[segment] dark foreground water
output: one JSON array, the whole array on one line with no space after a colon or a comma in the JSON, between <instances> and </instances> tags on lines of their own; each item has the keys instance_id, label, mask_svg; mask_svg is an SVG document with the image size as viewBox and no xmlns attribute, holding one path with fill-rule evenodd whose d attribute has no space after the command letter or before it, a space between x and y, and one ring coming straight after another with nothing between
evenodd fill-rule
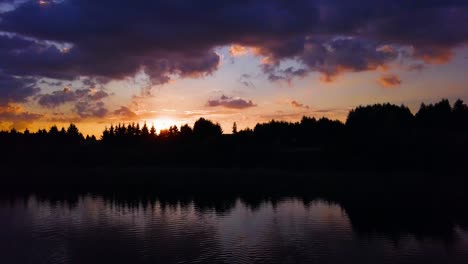
<instances>
[{"instance_id":1,"label":"dark foreground water","mask_svg":"<svg viewBox=\"0 0 468 264\"><path fill-rule=\"evenodd\" d=\"M296 198L264 199L252 201L237 197L226 199L197 201L192 199L173 199L169 201L157 199L116 199L98 195L78 195L72 200L51 199L30 195L0 200L0 263L6 264L15 263L468 263L468 232L450 219L430 219L432 214L418 219L407 219L410 223L406 225L404 216L391 220L386 217L373 217L369 209L359 209L350 213L339 204L318 199L307 200ZM391 221L400 221L394 225Z\"/></svg>"}]
</instances>

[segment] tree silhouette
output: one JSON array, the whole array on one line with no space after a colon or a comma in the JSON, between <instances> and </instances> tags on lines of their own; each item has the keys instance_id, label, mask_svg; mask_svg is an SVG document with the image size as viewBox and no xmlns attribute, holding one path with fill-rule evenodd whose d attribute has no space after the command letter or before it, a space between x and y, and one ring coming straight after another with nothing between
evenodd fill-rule
<instances>
[{"instance_id":1,"label":"tree silhouette","mask_svg":"<svg viewBox=\"0 0 468 264\"><path fill-rule=\"evenodd\" d=\"M107 127L106 126L101 137L101 140L106 141L108 141L110 138L110 133Z\"/></svg>"},{"instance_id":2,"label":"tree silhouette","mask_svg":"<svg viewBox=\"0 0 468 264\"><path fill-rule=\"evenodd\" d=\"M439 102L432 104L426 105L423 103L418 111L415 116L417 124L420 128L425 129L442 130L450 125L452 109L448 100L444 99Z\"/></svg>"},{"instance_id":3,"label":"tree silhouette","mask_svg":"<svg viewBox=\"0 0 468 264\"><path fill-rule=\"evenodd\" d=\"M51 137L56 139L56 137L57 139L59 135L59 131L57 127L58 126L53 125L50 129L49 132L49 136L51 136Z\"/></svg>"},{"instance_id":4,"label":"tree silhouette","mask_svg":"<svg viewBox=\"0 0 468 264\"><path fill-rule=\"evenodd\" d=\"M193 135L193 131L191 127L187 124L186 124L182 126L181 125L180 133L182 138L188 138L192 136Z\"/></svg>"},{"instance_id":5,"label":"tree silhouette","mask_svg":"<svg viewBox=\"0 0 468 264\"><path fill-rule=\"evenodd\" d=\"M356 129L373 133L377 130L381 132L387 132L399 130L409 127L413 119L413 116L409 108L403 105L401 106L392 105L387 103L388 104L378 104L370 106L361 106L349 112L346 122L346 126L351 129Z\"/></svg>"},{"instance_id":6,"label":"tree silhouette","mask_svg":"<svg viewBox=\"0 0 468 264\"><path fill-rule=\"evenodd\" d=\"M202 140L210 138L216 138L221 136L223 131L222 130L220 125L218 124L203 118L199 118L194 124L193 133L195 137Z\"/></svg>"},{"instance_id":7,"label":"tree silhouette","mask_svg":"<svg viewBox=\"0 0 468 264\"><path fill-rule=\"evenodd\" d=\"M141 132L141 130L139 124L140 123L137 123L134 130L134 135L136 136L140 136Z\"/></svg>"},{"instance_id":8,"label":"tree silhouette","mask_svg":"<svg viewBox=\"0 0 468 264\"><path fill-rule=\"evenodd\" d=\"M71 123L67 129L66 131L66 135L70 142L79 142L79 141L84 139L83 135L79 132L79 130L75 124Z\"/></svg>"},{"instance_id":9,"label":"tree silhouette","mask_svg":"<svg viewBox=\"0 0 468 264\"><path fill-rule=\"evenodd\" d=\"M42 128L33 133L26 129L23 133L14 129L0 132L0 142L4 153L38 149L46 151L47 155L41 154L39 159L48 155L52 158L59 160L64 153L72 153L77 162L86 160L85 164L91 164L97 160L120 163L151 162L183 165L198 166L203 156L214 164L229 164L241 160L251 166L258 161L260 166L267 164L295 168L296 164L308 164L308 160L321 162L322 166L334 166L351 167L361 163L378 167L387 162L392 162L392 167L399 163L409 166L413 163L442 166L451 162L455 168L465 163L467 157L465 151L468 146L468 106L461 100L457 100L452 107L447 99L433 104L423 104L414 116L407 107L388 104L378 104L358 107L350 111L345 124L339 121L326 118L304 117L298 122L290 122L273 120L257 124L253 130L248 128L238 131L232 136L224 135L220 125L204 118L197 119L192 129L187 123L179 128L173 125L157 134L154 125L149 129L145 122L141 129L138 123L110 125L103 130L100 140L96 140L95 136L87 135L85 139L74 123L60 130L54 125L47 130ZM233 132L237 131L237 124L233 122ZM177 155L166 155L172 153Z\"/></svg>"},{"instance_id":10,"label":"tree silhouette","mask_svg":"<svg viewBox=\"0 0 468 264\"><path fill-rule=\"evenodd\" d=\"M453 115L452 122L454 129L458 130L459 131L467 131L468 129L468 107L462 100L458 99L454 104L452 111L453 111Z\"/></svg>"},{"instance_id":11,"label":"tree silhouette","mask_svg":"<svg viewBox=\"0 0 468 264\"><path fill-rule=\"evenodd\" d=\"M143 138L147 139L149 136L149 132L148 128L146 124L146 122L145 122L141 130L141 134Z\"/></svg>"},{"instance_id":12,"label":"tree silhouette","mask_svg":"<svg viewBox=\"0 0 468 264\"><path fill-rule=\"evenodd\" d=\"M150 134L151 138L155 138L156 136L156 130L153 124L150 130Z\"/></svg>"}]
</instances>

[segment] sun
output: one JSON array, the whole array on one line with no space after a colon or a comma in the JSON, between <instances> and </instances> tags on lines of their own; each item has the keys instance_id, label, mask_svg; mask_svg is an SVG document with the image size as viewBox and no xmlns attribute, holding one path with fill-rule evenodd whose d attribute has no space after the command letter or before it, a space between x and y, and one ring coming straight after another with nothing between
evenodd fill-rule
<instances>
[{"instance_id":1,"label":"sun","mask_svg":"<svg viewBox=\"0 0 468 264\"><path fill-rule=\"evenodd\" d=\"M160 131L165 129L169 129L170 126L174 126L175 125L179 127L178 122L174 119L166 117L159 117L148 121L148 126L154 125L158 134Z\"/></svg>"}]
</instances>

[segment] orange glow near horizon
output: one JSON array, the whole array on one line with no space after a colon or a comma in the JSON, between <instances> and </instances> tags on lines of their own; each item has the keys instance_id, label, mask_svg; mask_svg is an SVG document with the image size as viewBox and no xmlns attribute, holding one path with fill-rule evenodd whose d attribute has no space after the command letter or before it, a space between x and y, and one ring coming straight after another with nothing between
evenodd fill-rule
<instances>
[{"instance_id":1,"label":"orange glow near horizon","mask_svg":"<svg viewBox=\"0 0 468 264\"><path fill-rule=\"evenodd\" d=\"M153 124L156 129L157 133L159 134L161 130L169 129L169 127L176 125L179 129L180 127L180 125L178 121L174 119L166 117L157 117L159 118L152 119L147 121L146 123L148 127L151 127Z\"/></svg>"}]
</instances>

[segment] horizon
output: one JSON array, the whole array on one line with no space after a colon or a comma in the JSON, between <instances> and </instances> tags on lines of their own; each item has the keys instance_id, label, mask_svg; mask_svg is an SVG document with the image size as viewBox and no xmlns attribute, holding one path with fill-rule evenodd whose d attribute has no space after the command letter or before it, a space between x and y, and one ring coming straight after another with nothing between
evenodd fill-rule
<instances>
[{"instance_id":1,"label":"horizon","mask_svg":"<svg viewBox=\"0 0 468 264\"><path fill-rule=\"evenodd\" d=\"M4 130L0 129L0 132L9 132L13 131L21 133L25 133L26 130L31 133L38 133L42 130L48 132L50 132L52 128L56 128L59 130L67 129L71 125L76 126L83 137L90 137L94 136L97 140L101 140L105 132L112 127L116 128L121 126L126 127L131 125L133 127L138 125L140 129L146 125L147 129L154 128L158 137L162 132L169 132L172 127L175 127L180 133L180 129L184 126L188 126L191 130L197 121L203 119L221 127L221 134L234 134L233 131L234 123L237 131L245 131L254 130L257 125L261 125L268 124L272 122L285 122L288 124L300 124L304 118L308 118L318 120L324 119L333 122L337 121L346 126L351 112L364 108L379 106L395 106L399 108L407 108L412 117L417 117L418 112L422 109L422 106L435 106L439 104L447 102L453 112L455 108L456 103L461 102L464 107L466 107L466 102L459 98L455 101L451 101L445 98L442 99L434 103L421 102L418 109L416 111L412 111L407 105L403 104L398 105L389 103L390 102L364 105L359 105L349 110L346 116L345 120L335 119L329 118L325 116L318 117L305 115L301 116L299 120L290 120L272 119L262 122L255 123L254 126L250 127L239 128L236 121L234 121L229 129L223 128L220 123L201 116L199 117L191 123L182 123L178 125L175 123L170 123L170 119L161 120L161 124L165 126L156 127L155 122L149 123L145 121L141 122L137 122L133 121L113 123L104 126L104 127L99 134L91 134L83 133L76 124L72 122L60 126L53 124L49 127L38 128L37 130L30 130L28 127L23 130L17 130L16 128L12 128L9 130Z\"/></svg>"},{"instance_id":2,"label":"horizon","mask_svg":"<svg viewBox=\"0 0 468 264\"><path fill-rule=\"evenodd\" d=\"M287 5L280 1L224 2L222 7L213 0L186 7L182 4L157 2L133 6L123 1L107 1L93 2L71 0L9 1L0 2L0 130L17 129L35 131L55 125L61 127L73 122L85 134L99 136L106 125L131 122L154 124L158 132L173 125L193 124L200 116L219 123L225 132L229 132L236 121L239 130L272 120L295 122L306 116L345 121L349 111L357 106L381 103L404 104L415 114L421 103L434 103L443 99L468 101L468 91L466 74L468 59L468 32L461 26L467 20L468 6L455 1L414 3L382 1L377 4L367 1L358 7L346 2L300 1ZM106 12L110 6L115 12Z\"/></svg>"}]
</instances>

